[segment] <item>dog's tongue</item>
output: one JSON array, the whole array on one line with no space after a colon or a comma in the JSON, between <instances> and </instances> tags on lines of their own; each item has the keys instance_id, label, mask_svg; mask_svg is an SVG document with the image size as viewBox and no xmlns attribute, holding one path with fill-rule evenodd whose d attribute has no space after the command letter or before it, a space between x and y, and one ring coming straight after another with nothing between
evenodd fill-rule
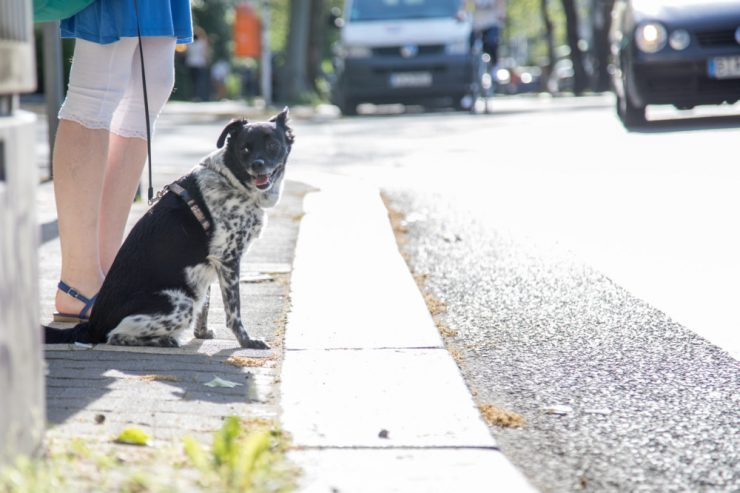
<instances>
[{"instance_id":1,"label":"dog's tongue","mask_svg":"<svg viewBox=\"0 0 740 493\"><path fill-rule=\"evenodd\" d=\"M255 184L255 185L259 186L263 186L269 183L269 175L259 175L254 178Z\"/></svg>"}]
</instances>

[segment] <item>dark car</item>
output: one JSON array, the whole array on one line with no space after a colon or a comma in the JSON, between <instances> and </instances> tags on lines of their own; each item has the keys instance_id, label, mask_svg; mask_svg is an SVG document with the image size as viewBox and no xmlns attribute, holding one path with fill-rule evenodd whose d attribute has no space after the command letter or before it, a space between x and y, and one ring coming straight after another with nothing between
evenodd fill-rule
<instances>
[{"instance_id":1,"label":"dark car","mask_svg":"<svg viewBox=\"0 0 740 493\"><path fill-rule=\"evenodd\" d=\"M617 100L617 112L625 127L638 126L645 123L645 109L648 104L669 104L681 109L689 109L697 105L734 103L740 99L740 0L617 0L612 13L612 28L610 34L612 61L610 69Z\"/></svg>"}]
</instances>

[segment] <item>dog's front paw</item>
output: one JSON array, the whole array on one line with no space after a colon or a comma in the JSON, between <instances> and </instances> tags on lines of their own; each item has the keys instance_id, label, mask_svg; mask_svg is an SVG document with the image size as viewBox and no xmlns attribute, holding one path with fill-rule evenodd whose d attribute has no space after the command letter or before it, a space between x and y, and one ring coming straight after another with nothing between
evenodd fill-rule
<instances>
[{"instance_id":1,"label":"dog's front paw","mask_svg":"<svg viewBox=\"0 0 740 493\"><path fill-rule=\"evenodd\" d=\"M240 340L240 345L244 348L252 349L265 350L270 349L269 345L262 341L257 339L248 339L244 340Z\"/></svg>"},{"instance_id":2,"label":"dog's front paw","mask_svg":"<svg viewBox=\"0 0 740 493\"><path fill-rule=\"evenodd\" d=\"M196 331L194 334L195 338L200 339L212 339L216 336L212 330L208 329L209 330L204 330Z\"/></svg>"}]
</instances>

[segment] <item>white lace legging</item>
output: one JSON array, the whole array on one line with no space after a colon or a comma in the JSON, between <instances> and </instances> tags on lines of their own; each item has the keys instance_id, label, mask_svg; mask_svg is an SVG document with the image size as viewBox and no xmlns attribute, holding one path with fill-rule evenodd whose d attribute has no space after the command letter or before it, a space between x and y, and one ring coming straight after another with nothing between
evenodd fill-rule
<instances>
[{"instance_id":1,"label":"white lace legging","mask_svg":"<svg viewBox=\"0 0 740 493\"><path fill-rule=\"evenodd\" d=\"M98 44L80 39L76 39L67 95L58 115L60 119L72 120L90 129L105 129L120 136L146 139L146 130L140 59L138 48L138 38L127 37L110 44ZM149 109L152 128L162 108L170 96L174 83L174 57L176 37L142 37L146 75Z\"/></svg>"}]
</instances>

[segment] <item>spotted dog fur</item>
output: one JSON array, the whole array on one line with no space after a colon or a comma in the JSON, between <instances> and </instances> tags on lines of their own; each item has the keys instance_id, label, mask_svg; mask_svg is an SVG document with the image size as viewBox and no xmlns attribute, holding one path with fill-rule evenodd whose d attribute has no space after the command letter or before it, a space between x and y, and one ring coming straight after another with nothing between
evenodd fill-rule
<instances>
[{"instance_id":1,"label":"spotted dog fur","mask_svg":"<svg viewBox=\"0 0 740 493\"><path fill-rule=\"evenodd\" d=\"M240 317L239 274L240 260L252 241L259 236L266 222L265 208L276 206L281 194L286 164L294 138L288 120L287 108L267 122L250 124L243 120L233 121L226 126L218 140L218 149L206 157L188 174L177 181L197 202L212 227L207 233L184 201L173 193L166 193L136 224L122 246L105 280L88 321L66 330L45 327L45 342L74 342L175 347L183 333L192 328L196 338L212 338L214 333L206 328L210 284L218 278L225 307L226 323L243 348L268 349L264 342L249 337Z\"/></svg>"}]
</instances>

